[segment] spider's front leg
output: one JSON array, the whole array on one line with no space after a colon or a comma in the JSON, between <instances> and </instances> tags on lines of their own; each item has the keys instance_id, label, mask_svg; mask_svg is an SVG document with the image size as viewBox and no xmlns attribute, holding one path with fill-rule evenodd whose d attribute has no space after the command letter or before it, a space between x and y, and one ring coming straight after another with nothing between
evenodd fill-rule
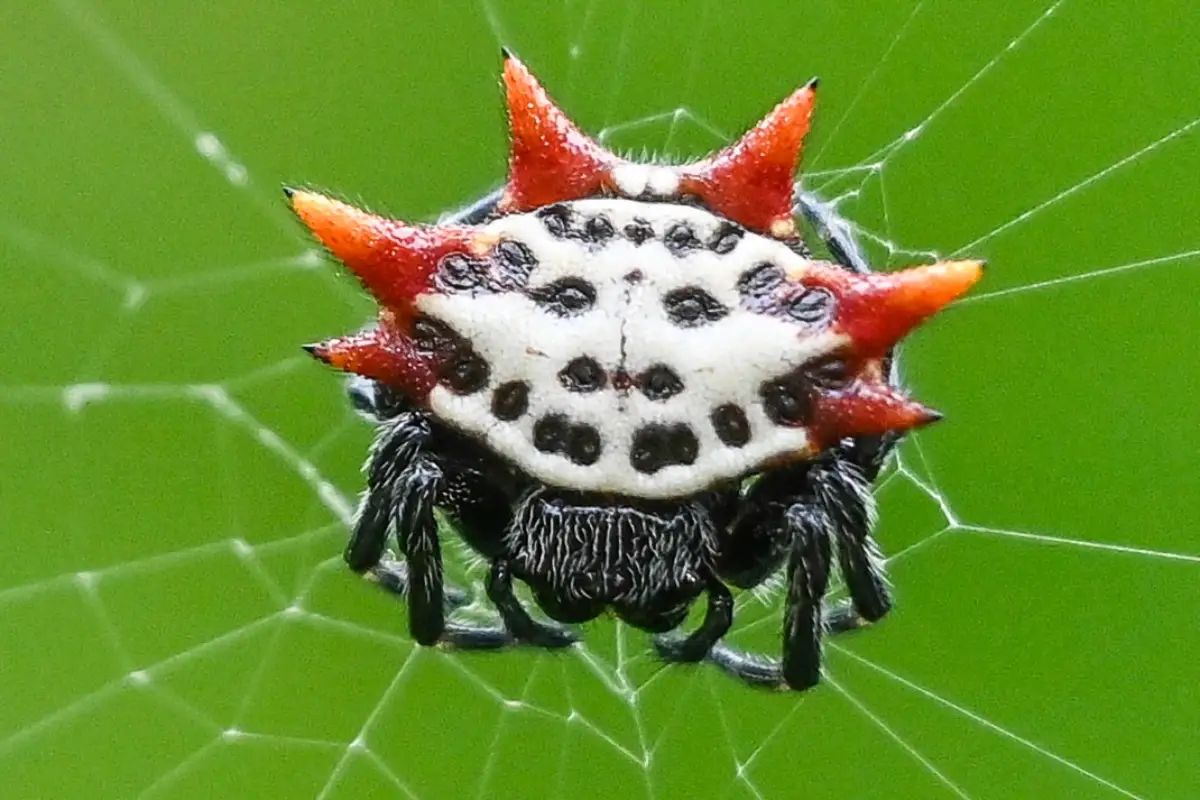
<instances>
[{"instance_id":1,"label":"spider's front leg","mask_svg":"<svg viewBox=\"0 0 1200 800\"><path fill-rule=\"evenodd\" d=\"M368 488L343 559L358 573L379 569L389 529L394 526L399 549L406 559L403 570L392 568L379 583L407 597L410 635L421 645L445 644L468 649L491 649L513 643L513 637L503 627L468 625L445 620L447 608L459 604L455 599L448 604L434 507L445 484L444 472L428 449L432 435L428 419L418 411L396 415L375 446L368 467ZM466 598L464 591L451 587L450 594Z\"/></svg>"},{"instance_id":2,"label":"spider's front leg","mask_svg":"<svg viewBox=\"0 0 1200 800\"><path fill-rule=\"evenodd\" d=\"M407 598L412 639L423 645L441 644L466 649L490 649L519 642L544 647L563 647L577 640L572 632L533 621L515 599L497 544L506 526L507 510L498 508L495 493L484 491L473 471L462 467L463 453L443 454L433 442L437 434L424 412L410 411L393 415L373 451L368 468L368 490L344 557L354 571L379 570L388 530L393 528L405 562L376 577L380 583ZM471 546L494 560L487 591L505 622L504 626L470 625L446 620L446 612L469 601L464 591L445 585L435 507L442 507L455 516ZM453 449L455 443L446 441L440 447Z\"/></svg>"},{"instance_id":3,"label":"spider's front leg","mask_svg":"<svg viewBox=\"0 0 1200 800\"><path fill-rule=\"evenodd\" d=\"M369 491L360 509L357 525L343 557L352 568L390 593L406 598L410 581L408 563L386 557L385 550L389 518L386 493ZM380 382L354 375L347 383L346 392L353 406L358 412L377 424L386 424L414 411L414 406L402 396ZM413 458L423 431L408 421L397 423L391 434L391 448L387 458ZM444 601L448 611L468 605L471 599L467 591L451 585L443 585ZM394 463L390 466L395 473Z\"/></svg>"},{"instance_id":4,"label":"spider's front leg","mask_svg":"<svg viewBox=\"0 0 1200 800\"><path fill-rule=\"evenodd\" d=\"M772 538L787 545L787 593L784 618L782 660L746 653L721 642L713 647L708 658L733 675L755 685L786 686L798 690L808 689L820 680L822 634L850 630L884 617L892 603L879 555L869 530L872 514L870 487L886 449L880 442L856 441L810 464L786 468L765 476L749 491L746 501L748 511L739 518L728 540ZM827 588L834 540L851 602L823 611L822 601Z\"/></svg>"}]
</instances>

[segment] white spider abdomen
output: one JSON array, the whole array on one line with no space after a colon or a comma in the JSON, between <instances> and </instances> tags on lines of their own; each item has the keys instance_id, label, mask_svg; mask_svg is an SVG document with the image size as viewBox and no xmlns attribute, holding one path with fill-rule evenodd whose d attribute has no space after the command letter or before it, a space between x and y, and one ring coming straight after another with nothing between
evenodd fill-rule
<instances>
[{"instance_id":1,"label":"white spider abdomen","mask_svg":"<svg viewBox=\"0 0 1200 800\"><path fill-rule=\"evenodd\" d=\"M816 305L806 319L754 306L747 287L760 277L802 276L809 261L780 241L751 233L703 209L675 203L651 203L622 199L587 199L500 218L483 227L483 237L498 244L485 273L464 260L461 269L442 269L435 290L417 298L417 310L449 328L469 346L475 369L470 380L438 384L427 401L436 417L486 442L489 448L544 483L567 488L647 498L684 497L758 470L765 462L809 456L813 447L805 426L774 405L768 385L845 344L845 337L828 329Z\"/></svg>"}]
</instances>

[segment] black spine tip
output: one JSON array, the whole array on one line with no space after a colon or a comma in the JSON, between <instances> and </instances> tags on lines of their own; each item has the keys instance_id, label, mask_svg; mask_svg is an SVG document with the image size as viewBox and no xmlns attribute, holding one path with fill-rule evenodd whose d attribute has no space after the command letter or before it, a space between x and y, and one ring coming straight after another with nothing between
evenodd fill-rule
<instances>
[{"instance_id":1,"label":"black spine tip","mask_svg":"<svg viewBox=\"0 0 1200 800\"><path fill-rule=\"evenodd\" d=\"M806 86L806 88L813 90L817 89L819 85L819 77L813 77Z\"/></svg>"},{"instance_id":2,"label":"black spine tip","mask_svg":"<svg viewBox=\"0 0 1200 800\"><path fill-rule=\"evenodd\" d=\"M927 426L941 421L946 417L942 412L932 409L927 409L925 419L921 424L923 426Z\"/></svg>"},{"instance_id":3,"label":"black spine tip","mask_svg":"<svg viewBox=\"0 0 1200 800\"><path fill-rule=\"evenodd\" d=\"M511 48L506 45L502 45L500 49L502 60L506 61L515 57L513 52Z\"/></svg>"},{"instance_id":4,"label":"black spine tip","mask_svg":"<svg viewBox=\"0 0 1200 800\"><path fill-rule=\"evenodd\" d=\"M298 190L292 186L285 185L281 188L286 198L291 199L295 195Z\"/></svg>"},{"instance_id":5,"label":"black spine tip","mask_svg":"<svg viewBox=\"0 0 1200 800\"><path fill-rule=\"evenodd\" d=\"M979 266L981 271L987 271L989 268L989 264L986 260L982 259L978 259Z\"/></svg>"},{"instance_id":6,"label":"black spine tip","mask_svg":"<svg viewBox=\"0 0 1200 800\"><path fill-rule=\"evenodd\" d=\"M309 343L309 344L300 345L302 349L311 356L320 360L323 360L320 352L321 345L316 343Z\"/></svg>"}]
</instances>

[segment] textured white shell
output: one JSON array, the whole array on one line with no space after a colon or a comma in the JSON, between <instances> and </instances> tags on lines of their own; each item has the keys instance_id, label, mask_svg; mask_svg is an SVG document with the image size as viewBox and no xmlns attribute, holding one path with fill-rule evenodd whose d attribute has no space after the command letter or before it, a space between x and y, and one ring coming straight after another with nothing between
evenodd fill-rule
<instances>
[{"instance_id":1,"label":"textured white shell","mask_svg":"<svg viewBox=\"0 0 1200 800\"><path fill-rule=\"evenodd\" d=\"M811 445L805 428L770 422L759 397L759 386L845 344L841 335L742 309L736 283L745 271L769 261L791 275L802 274L808 261L777 240L747 232L734 249L724 256L704 247L677 255L662 242L663 231L684 221L705 242L725 221L703 209L676 204L616 199L592 199L563 204L580 218L603 214L619 233L602 245L552 236L536 213L508 215L485 226L487 235L524 243L538 260L527 285L532 289L574 275L595 286L595 306L579 316L564 318L551 314L522 292L421 295L418 310L451 326L490 364L490 380L484 390L461 396L439 384L428 399L436 417L483 440L493 451L543 482L554 486L646 498L682 497L700 492L722 481L754 473L765 461L807 453ZM571 359L585 355L594 358L610 375L620 369L632 376L655 364L668 364L683 381L684 391L666 400L651 400L636 388L620 391L612 386L584 395L564 388L557 375ZM699 441L698 456L691 465L673 464L648 474L631 466L630 452L634 431L653 423L687 423ZM575 464L562 454L541 452L533 444L533 426L538 419L557 412L600 432L603 453L592 465ZM662 299L671 289L700 286L732 311L723 318L698 327L682 327L668 319ZM731 403L741 407L749 420L750 440L741 448L723 444L709 420L713 408ZM500 421L492 412L492 388L518 379L529 383L528 411L512 422ZM659 237L637 244L619 234L634 219L650 224ZM636 270L641 280L627 279Z\"/></svg>"}]
</instances>

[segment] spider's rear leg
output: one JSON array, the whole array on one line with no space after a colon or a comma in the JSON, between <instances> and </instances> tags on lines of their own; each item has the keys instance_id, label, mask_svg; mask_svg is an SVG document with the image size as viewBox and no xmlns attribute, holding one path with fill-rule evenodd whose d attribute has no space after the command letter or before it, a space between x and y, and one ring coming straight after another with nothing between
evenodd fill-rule
<instances>
[{"instance_id":1,"label":"spider's rear leg","mask_svg":"<svg viewBox=\"0 0 1200 800\"><path fill-rule=\"evenodd\" d=\"M871 532L874 510L872 488L888 455L900 438L896 433L878 437L860 437L843 443L827 467L813 472L813 486L833 521L837 541L839 565L851 602L841 606L841 612L825 618L829 630L848 630L878 621L888 614L894 603L885 572L885 561Z\"/></svg>"},{"instance_id":2,"label":"spider's rear leg","mask_svg":"<svg viewBox=\"0 0 1200 800\"><path fill-rule=\"evenodd\" d=\"M387 534L390 523L389 503L390 493L372 486L363 499L354 530L344 552L344 559L351 569L391 593L407 598L410 590L410 569L407 563L389 558L385 555ZM356 408L381 422L394 419L412 410L406 405L402 407L398 398L383 385L368 379L355 377L348 383L347 392ZM413 459L423 435L421 425L402 420L393 428L386 443L381 441L372 460L371 472L374 476L376 463L392 458L391 471L398 473L406 466L399 459ZM447 611L468 605L472 599L468 591L452 585L443 585L443 601Z\"/></svg>"}]
</instances>

